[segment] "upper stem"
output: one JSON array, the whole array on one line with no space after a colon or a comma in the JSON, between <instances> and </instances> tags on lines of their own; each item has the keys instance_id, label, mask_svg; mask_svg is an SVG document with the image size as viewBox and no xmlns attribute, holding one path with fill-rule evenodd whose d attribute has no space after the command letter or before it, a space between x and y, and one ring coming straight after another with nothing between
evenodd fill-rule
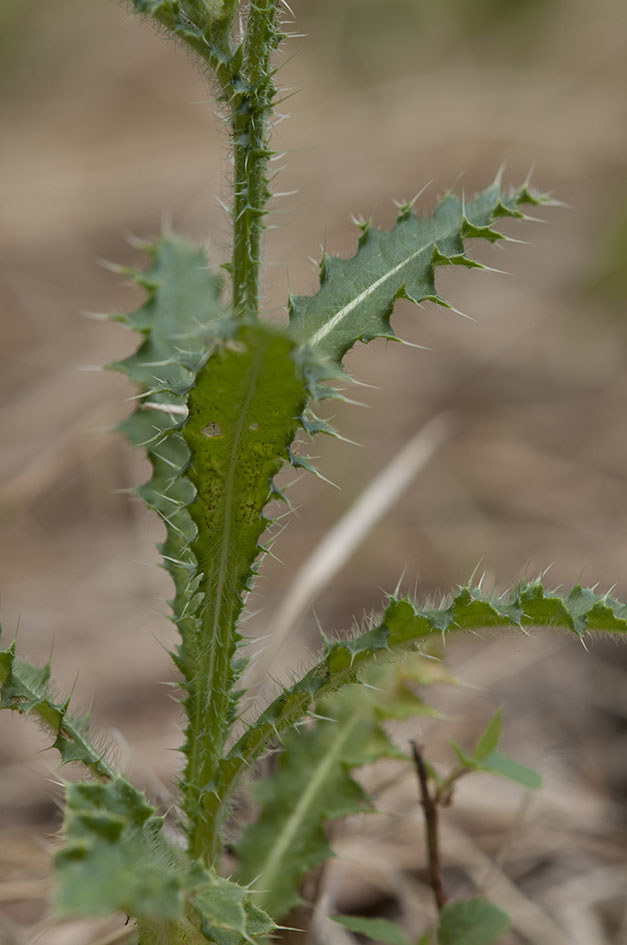
<instances>
[{"instance_id":1,"label":"upper stem","mask_svg":"<svg viewBox=\"0 0 627 945\"><path fill-rule=\"evenodd\" d=\"M269 128L275 90L270 63L272 53L280 41L281 34L276 21L276 0L254 0L250 7L244 48L242 75L233 80L231 103L231 124L234 159L233 251L230 268L232 280L234 309L237 314L255 317L259 313L261 243L267 204L271 194L268 186L267 165L272 152L269 147Z\"/></svg>"}]
</instances>

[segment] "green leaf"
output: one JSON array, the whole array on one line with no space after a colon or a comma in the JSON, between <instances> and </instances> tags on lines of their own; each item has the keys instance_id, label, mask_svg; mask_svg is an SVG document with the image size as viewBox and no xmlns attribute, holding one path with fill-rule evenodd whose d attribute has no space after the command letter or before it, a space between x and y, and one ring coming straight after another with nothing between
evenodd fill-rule
<instances>
[{"instance_id":1,"label":"green leaf","mask_svg":"<svg viewBox=\"0 0 627 945\"><path fill-rule=\"evenodd\" d=\"M526 766L521 764L508 756L498 751L492 751L484 760L479 767L481 770L500 775L516 782L527 788L534 789L539 789L542 785L542 778L540 774L534 770Z\"/></svg>"},{"instance_id":2,"label":"green leaf","mask_svg":"<svg viewBox=\"0 0 627 945\"><path fill-rule=\"evenodd\" d=\"M260 908L250 892L197 862L190 862L182 847L169 842L163 834L164 819L157 816L143 794L119 776L106 784L77 782L66 785L66 810L64 824L64 846L56 853L54 862L57 885L55 908L64 916L105 915L120 911L139 919L140 945L152 945L169 923L176 923L168 940L189 943L208 940L221 945L239 945L263 939L275 931L275 924Z\"/></svg>"},{"instance_id":3,"label":"green leaf","mask_svg":"<svg viewBox=\"0 0 627 945\"><path fill-rule=\"evenodd\" d=\"M204 68L208 64L214 72L222 94L232 99L236 93L242 96L242 81L243 47L235 42L232 33L232 21L240 5L239 0L133 0L133 9L136 14L150 18L161 27L165 27L175 38L186 44L201 60Z\"/></svg>"},{"instance_id":4,"label":"green leaf","mask_svg":"<svg viewBox=\"0 0 627 945\"><path fill-rule=\"evenodd\" d=\"M54 867L58 887L55 899L56 910L64 916L103 915L119 912L134 916L176 919L183 914L182 870L176 860L180 854L163 839L163 819L157 817L143 795L120 776L105 784L77 782L66 785L66 808L64 824L64 846L55 854Z\"/></svg>"},{"instance_id":5,"label":"green leaf","mask_svg":"<svg viewBox=\"0 0 627 945\"><path fill-rule=\"evenodd\" d=\"M333 854L324 831L325 821L370 808L370 802L360 786L351 778L350 769L372 763L383 757L405 759L405 755L395 748L379 724L384 719L400 719L434 712L409 688L408 680L419 678L424 685L445 678L438 667L432 669L424 658L412 656L404 666L392 665L377 667L366 676L368 686L348 686L322 703L320 710L322 717L305 730L292 731L286 735L275 776L255 785L255 794L262 807L256 821L245 829L237 848L240 864L240 881L253 883L259 891L259 903L278 919L300 900L298 892L302 877Z\"/></svg>"},{"instance_id":6,"label":"green leaf","mask_svg":"<svg viewBox=\"0 0 627 945\"><path fill-rule=\"evenodd\" d=\"M143 337L139 349L123 361L109 365L110 369L122 371L139 386L138 407L120 427L134 446L144 447L152 467L152 478L137 490L144 502L160 516L166 528L166 540L159 546L164 563L174 582L175 596L171 603L173 618L184 640L196 633L193 603L193 589L197 574L197 562L189 545L196 535L196 527L186 507L195 499L195 491L185 474L190 461L189 450L181 434L187 395L204 363L237 329L220 304L221 281L209 270L205 252L166 231L155 243L143 246L150 262L145 271L124 270L129 278L145 289L148 298L135 312L115 317Z\"/></svg>"},{"instance_id":7,"label":"green leaf","mask_svg":"<svg viewBox=\"0 0 627 945\"><path fill-rule=\"evenodd\" d=\"M10 709L23 715L35 717L44 730L54 737L52 745L60 754L62 763L79 762L94 774L103 778L112 778L115 774L115 770L105 757L107 751L94 743L89 731L89 719L85 717L74 717L69 712L69 698L62 701L56 699L50 684L50 666L36 667L15 656L15 643L8 648L0 651L0 708Z\"/></svg>"},{"instance_id":8,"label":"green leaf","mask_svg":"<svg viewBox=\"0 0 627 945\"><path fill-rule=\"evenodd\" d=\"M395 750L378 726L372 706L357 697L344 704L335 703L333 720L319 722L311 728L289 733L285 738L276 775L255 785L255 796L261 807L257 820L246 828L237 847L240 869L238 878L241 883L251 883L257 891L258 903L276 919L283 917L300 901L299 888L302 877L332 855L324 830L324 822L368 809L370 804L363 790L350 775L349 768L372 762L384 754L395 755Z\"/></svg>"},{"instance_id":9,"label":"green leaf","mask_svg":"<svg viewBox=\"0 0 627 945\"><path fill-rule=\"evenodd\" d=\"M127 374L140 388L138 408L122 427L132 443L145 447L154 473L138 491L148 506L159 514L166 527L166 541L159 547L176 589L171 609L182 639L173 656L183 677L184 703L188 719L184 749L187 759L183 780L192 855L213 858L221 805L212 785L213 775L237 711L236 683L245 664L236 651L239 638L236 627L246 593L250 590L262 548L258 541L269 523L262 511L273 494L273 476L289 457L289 447L295 436L308 394L293 355L294 342L273 326L239 323L226 314L220 303L220 281L208 268L205 253L167 232L154 245L146 247L150 262L144 273L130 272L131 277L146 289L148 298L138 310L119 319L143 336L138 352L111 367Z\"/></svg>"},{"instance_id":10,"label":"green leaf","mask_svg":"<svg viewBox=\"0 0 627 945\"><path fill-rule=\"evenodd\" d=\"M244 771L262 754L271 740L317 709L330 694L362 677L373 665L402 655L421 646L430 637L466 629L478 630L487 627L560 627L573 631L579 638L586 632L627 633L627 605L611 598L577 586L567 595L545 592L540 581L522 583L508 593L490 596L479 588L462 588L454 598L437 609L420 607L409 599L392 597L380 622L363 633L343 640L325 641L325 656L297 682L278 696L240 738L220 764L217 782L218 792L222 798L228 797ZM470 765L478 765L469 756Z\"/></svg>"},{"instance_id":11,"label":"green leaf","mask_svg":"<svg viewBox=\"0 0 627 945\"><path fill-rule=\"evenodd\" d=\"M473 756L468 754L454 739L450 739L449 743L454 750L461 765L469 770L478 770L480 766L479 762L476 761Z\"/></svg>"},{"instance_id":12,"label":"green leaf","mask_svg":"<svg viewBox=\"0 0 627 945\"><path fill-rule=\"evenodd\" d=\"M440 915L437 930L438 945L495 945L509 929L510 921L506 913L487 901L476 899L465 901L459 901L445 906Z\"/></svg>"},{"instance_id":13,"label":"green leaf","mask_svg":"<svg viewBox=\"0 0 627 945\"><path fill-rule=\"evenodd\" d=\"M534 770L517 762L508 756L498 751L493 751L486 755L483 761L479 761L474 755L468 755L457 742L451 739L450 743L457 755L460 764L469 770L498 774L531 789L539 789L542 785L542 779L540 774Z\"/></svg>"},{"instance_id":14,"label":"green leaf","mask_svg":"<svg viewBox=\"0 0 627 945\"><path fill-rule=\"evenodd\" d=\"M384 942L388 945L410 945L409 940L403 931L395 923L383 918L374 918L351 915L330 915L331 919L340 925L354 932L365 936L375 941Z\"/></svg>"},{"instance_id":15,"label":"green leaf","mask_svg":"<svg viewBox=\"0 0 627 945\"><path fill-rule=\"evenodd\" d=\"M477 761L482 763L489 754L495 750L499 743L502 731L502 709L499 708L480 737L471 756Z\"/></svg>"},{"instance_id":16,"label":"green leaf","mask_svg":"<svg viewBox=\"0 0 627 945\"><path fill-rule=\"evenodd\" d=\"M236 333L237 325L220 304L221 281L209 269L205 252L166 231L155 243L144 246L149 262L146 271L124 270L130 278L146 290L147 298L139 309L117 319L143 336L138 350L123 361L108 366L112 369L121 371L139 386L138 408L120 427L134 445L144 447L152 468L152 477L136 491L150 508L158 513L166 528L166 539L159 547L165 567L174 581L175 595L171 602L172 616L182 638L173 656L183 676L183 685L192 700L197 676L193 661L199 633L199 612L203 604L198 563L192 544L197 537L197 526L188 508L196 498L196 488L186 475L192 458L181 432L187 411L186 399L203 366Z\"/></svg>"},{"instance_id":17,"label":"green leaf","mask_svg":"<svg viewBox=\"0 0 627 945\"><path fill-rule=\"evenodd\" d=\"M532 196L525 186L512 194L503 194L498 181L468 204L449 194L442 199L432 216L420 217L411 212L411 207L404 207L392 231L380 231L366 223L363 227L357 254L348 260L326 255L322 258L319 293L310 297L293 297L290 301L290 325L294 336L302 346L311 349L318 358L338 364L346 352L359 340L366 343L377 337L396 338L389 322L397 298L406 298L418 304L428 300L450 308L438 293L435 284L435 267L443 265L458 265L475 268L486 268L466 255L463 239L478 238L494 241L506 238L492 226L497 218L503 216L524 217L518 207L527 202L540 203L544 198Z\"/></svg>"},{"instance_id":18,"label":"green leaf","mask_svg":"<svg viewBox=\"0 0 627 945\"><path fill-rule=\"evenodd\" d=\"M189 870L186 880L186 889L190 896L190 900L201 917L201 929L206 938L217 945L238 945L242 942L251 942L270 935L276 931L276 925L260 907L247 889L218 875L214 869L207 869L197 863Z\"/></svg>"},{"instance_id":19,"label":"green leaf","mask_svg":"<svg viewBox=\"0 0 627 945\"><path fill-rule=\"evenodd\" d=\"M203 367L188 398L189 415L183 431L190 458L187 476L196 491L196 500L188 507L197 531L190 548L199 567L192 586L199 596L188 604L188 613L194 615L194 632L187 636L176 660L184 675L187 694L185 705L189 720L185 750L188 760L184 775L186 812L192 824L191 847L193 855L214 857L215 821L221 807L212 782L236 713L238 695L233 691L244 664L235 651L239 640L237 625L247 591L251 588L261 551L260 537L270 523L262 511L273 495L273 477L289 456L288 449L300 425L299 419L307 400L307 390L293 357L293 342L276 328L258 324L242 324L235 335Z\"/></svg>"}]
</instances>

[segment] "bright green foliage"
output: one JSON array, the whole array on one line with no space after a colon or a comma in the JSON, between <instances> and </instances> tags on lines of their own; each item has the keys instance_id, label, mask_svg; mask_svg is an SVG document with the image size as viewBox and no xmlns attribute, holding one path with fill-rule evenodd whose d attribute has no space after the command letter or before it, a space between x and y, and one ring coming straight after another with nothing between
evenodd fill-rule
<instances>
[{"instance_id":1,"label":"bright green foliage","mask_svg":"<svg viewBox=\"0 0 627 945\"><path fill-rule=\"evenodd\" d=\"M37 719L46 732L54 737L53 747L59 751L62 763L79 762L94 774L102 778L109 778L115 776L115 770L104 756L105 752L92 742L89 731L89 719L85 717L74 717L68 712L70 698L57 702L50 686L50 665L39 668L15 657L15 642L6 649L0 651L0 708L6 708Z\"/></svg>"},{"instance_id":2,"label":"bright green foliage","mask_svg":"<svg viewBox=\"0 0 627 945\"><path fill-rule=\"evenodd\" d=\"M373 689L350 685L321 705L321 716L312 726L294 729L285 736L276 775L255 785L254 793L261 809L256 821L247 827L237 847L241 882L254 882L261 905L276 918L284 916L299 900L299 885L305 873L323 863L332 853L324 831L324 822L371 808L368 797L350 774L350 769L372 763L383 757L404 758L389 740L380 724L382 719L403 718L431 712L407 685L411 675L411 664L404 673L395 666L383 667L367 678ZM429 667L416 668L416 676L429 680ZM436 676L440 676L436 662Z\"/></svg>"},{"instance_id":3,"label":"bright green foliage","mask_svg":"<svg viewBox=\"0 0 627 945\"><path fill-rule=\"evenodd\" d=\"M389 920L381 918L373 918L350 915L334 915L330 917L337 923L355 933L362 935L379 942L383 942L387 945L410 945L410 941L400 928L394 923Z\"/></svg>"},{"instance_id":4,"label":"bright green foliage","mask_svg":"<svg viewBox=\"0 0 627 945\"><path fill-rule=\"evenodd\" d=\"M473 758L478 762L483 762L497 747L500 741L502 733L502 711L500 708L495 714L488 724L486 728L479 738L472 754Z\"/></svg>"},{"instance_id":5,"label":"bright green foliage","mask_svg":"<svg viewBox=\"0 0 627 945\"><path fill-rule=\"evenodd\" d=\"M347 350L358 340L366 342L378 337L396 338L389 322L395 301L404 297L416 303L430 301L449 307L439 295L435 285L435 267L445 265L457 265L474 268L486 268L466 255L464 239L481 238L492 242L506 238L492 227L497 218L505 216L525 218L519 208L522 204L546 202L545 198L533 195L525 185L513 194L504 194L498 182L467 204L450 194L440 201L432 217L416 216L409 206L403 208L392 231L382 231L364 223L357 254L348 260L326 255L322 259L320 277L321 285L317 294L310 297L293 297L290 301L290 323L292 332L301 344L314 350L319 358L339 362Z\"/></svg>"},{"instance_id":6,"label":"bright green foliage","mask_svg":"<svg viewBox=\"0 0 627 945\"><path fill-rule=\"evenodd\" d=\"M510 924L508 916L501 910L485 900L475 899L476 900L460 901L447 905L441 912L437 929L437 945L495 945L508 930Z\"/></svg>"},{"instance_id":7,"label":"bright green foliage","mask_svg":"<svg viewBox=\"0 0 627 945\"><path fill-rule=\"evenodd\" d=\"M482 761L477 760L474 755L467 755L458 744L453 741L451 743L458 757L461 766L471 771L481 771L500 775L516 782L530 789L539 789L542 785L542 779L539 773L525 766L499 751L493 751Z\"/></svg>"},{"instance_id":8,"label":"bright green foliage","mask_svg":"<svg viewBox=\"0 0 627 945\"><path fill-rule=\"evenodd\" d=\"M458 757L461 767L469 771L481 771L501 775L531 789L539 789L542 784L542 778L537 772L523 765L501 752L497 750L502 731L502 711L499 709L484 731L471 754L466 753L454 740L450 741Z\"/></svg>"}]
</instances>

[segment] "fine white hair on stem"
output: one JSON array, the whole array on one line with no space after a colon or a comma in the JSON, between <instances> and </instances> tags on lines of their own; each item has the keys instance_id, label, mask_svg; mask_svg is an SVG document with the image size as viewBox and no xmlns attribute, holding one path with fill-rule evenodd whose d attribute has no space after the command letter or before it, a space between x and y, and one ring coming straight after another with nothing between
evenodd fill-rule
<instances>
[{"instance_id":1,"label":"fine white hair on stem","mask_svg":"<svg viewBox=\"0 0 627 945\"><path fill-rule=\"evenodd\" d=\"M271 617L268 625L271 630L266 650L252 668L247 686L252 687L262 682L285 641L306 609L347 562L366 536L406 490L417 475L427 464L441 446L452 435L454 425L451 412L442 412L425 424L374 478L314 549L298 571L276 613Z\"/></svg>"}]
</instances>

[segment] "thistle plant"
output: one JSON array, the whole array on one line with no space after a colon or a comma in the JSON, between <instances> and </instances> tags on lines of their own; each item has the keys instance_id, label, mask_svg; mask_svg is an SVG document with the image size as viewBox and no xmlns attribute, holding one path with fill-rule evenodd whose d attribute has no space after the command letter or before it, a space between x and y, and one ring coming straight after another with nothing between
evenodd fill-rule
<instances>
[{"instance_id":1,"label":"thistle plant","mask_svg":"<svg viewBox=\"0 0 627 945\"><path fill-rule=\"evenodd\" d=\"M627 605L580 585L565 593L549 592L540 580L522 583L508 593L490 595L477 586L465 585L436 608L392 592L383 605L382 615L334 639L323 636L321 658L250 720L241 719L241 681L247 660L242 624L247 598L266 550L270 502L285 500L274 479L285 465L318 472L294 444L302 430L311 436L337 433L318 413L323 401L344 398L339 385L351 382L342 361L357 342L397 338L390 321L397 298L451 307L436 289L439 266L485 267L469 255L468 240L506 240L498 228L500 217L524 221L526 208L550 202L527 184L505 191L499 179L472 200L445 194L431 215L422 215L415 202L401 206L392 230L362 222L356 252L349 260L324 254L320 264L320 288L313 296L288 299L289 320L282 327L262 316L260 300L262 245L269 200L272 116L277 96L274 56L285 36L281 19L290 9L274 0L134 0L134 10L191 49L210 79L229 129L233 162L232 253L223 275L214 274L205 252L168 231L145 246L146 268L124 272L146 292L141 308L116 318L141 337L135 354L109 367L125 373L138 390L135 410L121 427L133 445L147 454L153 474L136 492L166 525L160 552L174 588L170 614L179 636L172 655L180 685L184 736L177 810L159 813L91 736L87 719L75 716L51 688L49 667L37 668L16 656L14 644L0 652L1 706L34 717L49 733L63 763L83 766L87 779L66 783L62 842L55 856L55 909L63 915L127 914L139 945L234 945L261 942L275 935L300 898L301 879L331 856L324 823L371 805L351 770L382 757L402 758L415 765L424 809L431 882L439 916L436 930L425 930L423 943L490 945L505 933L508 918L495 906L479 900L447 904L438 865L437 808L449 801L455 782L473 770L490 771L537 788L538 776L498 751L502 720L498 712L470 752L456 745L458 764L448 775L434 770L417 746L402 752L389 738L382 723L427 711L419 691L441 676L442 668L421 654L450 634L485 628L559 627L578 635L627 632ZM259 809L253 822L236 825L237 872L225 876L222 855L226 825L236 793L246 789L258 761L271 750L279 752L274 775L253 785ZM350 930L397 945L406 941L401 931L383 920L337 917Z\"/></svg>"}]
</instances>

